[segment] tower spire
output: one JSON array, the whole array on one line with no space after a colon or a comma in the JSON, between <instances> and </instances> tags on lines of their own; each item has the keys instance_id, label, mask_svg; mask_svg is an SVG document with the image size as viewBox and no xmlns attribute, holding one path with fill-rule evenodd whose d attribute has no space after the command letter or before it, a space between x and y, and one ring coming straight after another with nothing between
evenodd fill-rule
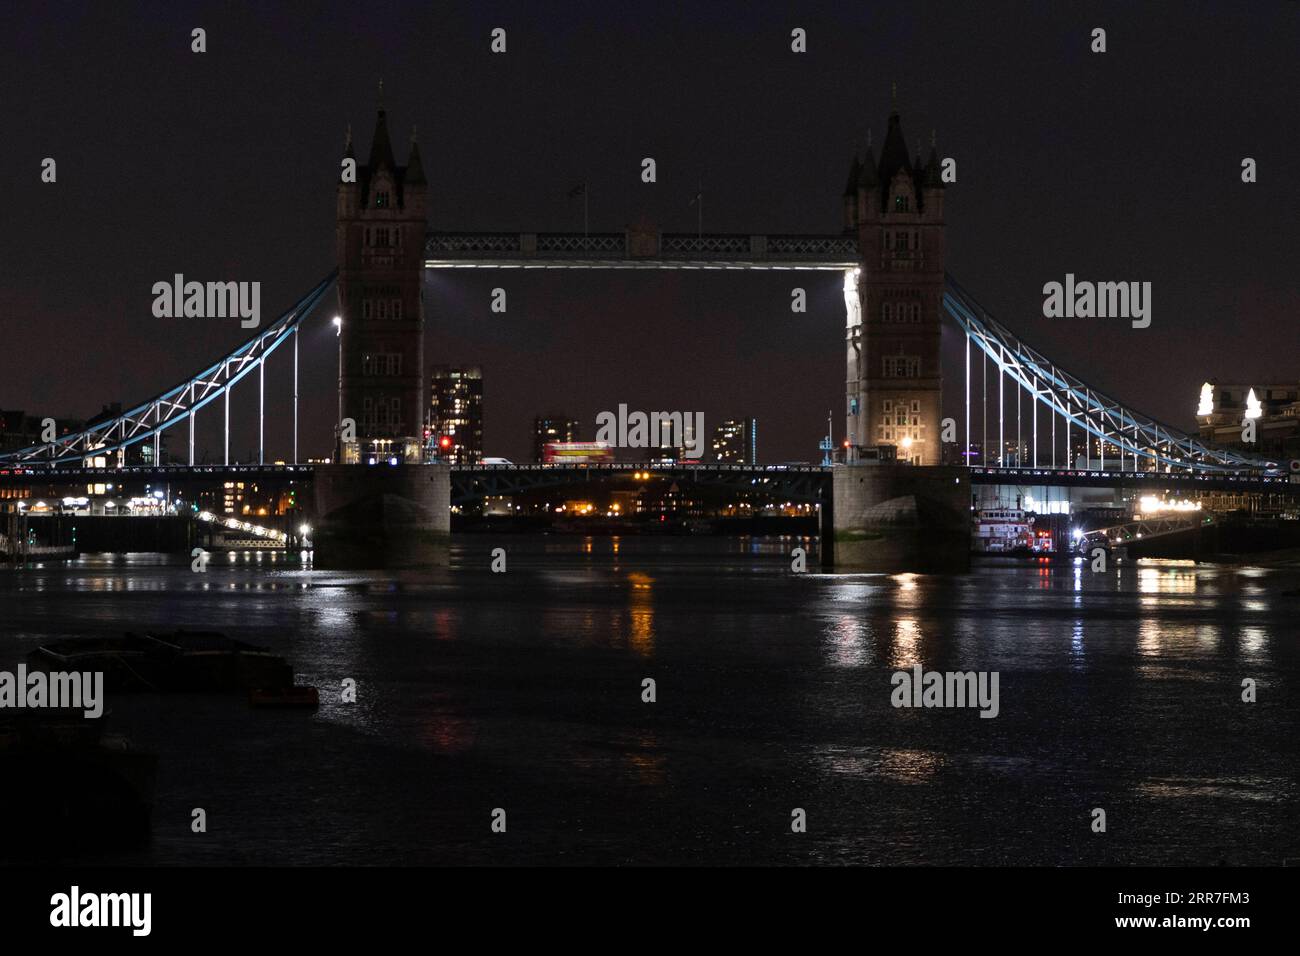
<instances>
[{"instance_id":1,"label":"tower spire","mask_svg":"<svg viewBox=\"0 0 1300 956\"><path fill-rule=\"evenodd\" d=\"M382 111L384 109L383 80L381 76L378 82L378 109Z\"/></svg>"},{"instance_id":2,"label":"tower spire","mask_svg":"<svg viewBox=\"0 0 1300 956\"><path fill-rule=\"evenodd\" d=\"M416 128L413 124L410 140L410 151L403 179L404 187L423 186L427 183L423 169L417 141Z\"/></svg>"}]
</instances>

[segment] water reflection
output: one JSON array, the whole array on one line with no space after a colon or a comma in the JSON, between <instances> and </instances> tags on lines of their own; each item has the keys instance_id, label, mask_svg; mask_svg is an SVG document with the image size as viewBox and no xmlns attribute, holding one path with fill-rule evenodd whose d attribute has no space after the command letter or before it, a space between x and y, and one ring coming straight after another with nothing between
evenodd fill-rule
<instances>
[{"instance_id":1,"label":"water reflection","mask_svg":"<svg viewBox=\"0 0 1300 956\"><path fill-rule=\"evenodd\" d=\"M643 657L651 657L654 651L654 633L653 578L647 574L636 572L627 574L630 587L628 611L631 625L629 640L630 647Z\"/></svg>"},{"instance_id":2,"label":"water reflection","mask_svg":"<svg viewBox=\"0 0 1300 956\"><path fill-rule=\"evenodd\" d=\"M827 659L831 666L844 668L863 667L870 663L871 655L866 636L866 624L854 614L844 613L836 616L824 633L827 646Z\"/></svg>"},{"instance_id":3,"label":"water reflection","mask_svg":"<svg viewBox=\"0 0 1300 956\"><path fill-rule=\"evenodd\" d=\"M921 633L920 627L915 619L906 618L898 620L893 631L888 660L889 667L894 670L907 669L918 663L922 663L919 652Z\"/></svg>"},{"instance_id":4,"label":"water reflection","mask_svg":"<svg viewBox=\"0 0 1300 956\"><path fill-rule=\"evenodd\" d=\"M164 759L158 805L182 820L194 790L241 798L258 810L203 842L204 860L333 863L484 862L490 852L446 835L507 797L529 808L534 835L511 845L512 860L546 863L561 844L576 862L600 853L624 862L652 850L672 862L734 862L726 847L699 838L734 826L738 810L769 820L788 819L790 790L810 793L843 823L832 850L778 839L758 849L777 862L808 862L822 851L856 859L899 842L899 818L931 835L926 862L978 865L994 838L1007 863L1200 861L1228 825L1243 833L1241 863L1300 856L1294 745L1284 708L1300 667L1293 652L1300 571L1258 572L1144 561L1093 574L1087 564L985 564L966 576L790 574L788 541L544 537L510 542L511 574L491 576L477 559L412 575L314 571L287 559L215 558L206 573L191 573L188 560L89 556L69 565L0 573L0 650L13 662L51 636L174 627L219 629L286 654L301 680L321 688L320 712L290 715L249 710L244 700L167 700L164 719L138 721ZM972 711L892 709L888 672L917 666L1001 671L1002 715L983 721ZM1062 846L1059 821L1077 812L1076 792L1096 785L1125 795L1134 832L1103 861ZM157 839L147 862L196 862L192 840ZM364 834L344 861L324 833ZM1242 705L1239 681L1247 675L1260 681L1260 705ZM660 705L640 703L640 679L659 675ZM339 701L343 680L356 680L357 703ZM119 715L140 703L116 700Z\"/></svg>"},{"instance_id":5,"label":"water reflection","mask_svg":"<svg viewBox=\"0 0 1300 956\"><path fill-rule=\"evenodd\" d=\"M895 782L909 784L925 783L935 776L944 767L945 759L942 754L930 751L910 749L886 749L881 752L879 768L882 775Z\"/></svg>"}]
</instances>

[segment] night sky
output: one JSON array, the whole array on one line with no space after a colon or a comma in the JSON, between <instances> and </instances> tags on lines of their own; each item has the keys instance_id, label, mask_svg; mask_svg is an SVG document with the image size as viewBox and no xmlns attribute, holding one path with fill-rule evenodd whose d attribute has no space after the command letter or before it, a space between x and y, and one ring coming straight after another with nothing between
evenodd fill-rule
<instances>
[{"instance_id":1,"label":"night sky","mask_svg":"<svg viewBox=\"0 0 1300 956\"><path fill-rule=\"evenodd\" d=\"M848 161L873 128L878 156L894 81L909 146L937 131L939 154L957 159L959 180L946 191L948 269L984 306L1068 369L1168 423L1190 429L1200 382L1299 380L1300 4L1283 0L1242 3L687 3L381 3L27 3L0 5L0 92L5 128L0 173L5 228L0 231L0 407L86 418L108 401L140 402L193 373L248 336L235 320L153 318L151 285L178 272L193 280L260 281L266 322L334 268L334 191L348 123L363 158L369 148L380 76L399 163L415 125L430 186L430 228L518 231L582 230L582 204L567 191L588 180L592 231L617 231L645 219L664 231L694 231L696 181L704 183L704 231L838 233ZM532 416L558 410L582 419L591 438L597 411L618 407L704 411L707 429L723 418L757 415L762 460L815 460L828 408L842 430L844 311L838 273L435 272L427 276L426 360L484 367L486 453L527 461ZM1070 271L1081 279L1152 282L1153 325L1141 331L1118 319L1043 319L1041 286ZM333 294L303 338L303 453L327 454L334 407ZM283 413L268 431L271 455L287 455L288 351L269 389ZM232 452L245 457L256 441L255 384L245 387ZM791 285L809 288L808 314L789 312ZM199 433L212 454L219 448L215 410ZM657 159L659 183L640 182L641 157ZM507 29L508 53L489 53L490 30ZM789 52L792 28L808 30L808 54ZM490 312L490 289L508 289L508 313ZM1090 53L1090 30L1107 29L1108 53ZM57 159L58 183L40 183L41 159ZM190 53L192 28L207 29L208 53ZM1241 183L1241 159L1258 160L1258 183ZM951 409L960 386L954 360L946 392Z\"/></svg>"}]
</instances>

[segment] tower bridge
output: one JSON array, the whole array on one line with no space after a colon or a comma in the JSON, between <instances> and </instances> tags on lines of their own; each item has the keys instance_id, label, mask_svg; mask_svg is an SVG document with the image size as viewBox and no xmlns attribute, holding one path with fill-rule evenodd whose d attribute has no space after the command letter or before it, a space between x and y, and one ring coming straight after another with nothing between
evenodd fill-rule
<instances>
[{"instance_id":1,"label":"tower bridge","mask_svg":"<svg viewBox=\"0 0 1300 956\"><path fill-rule=\"evenodd\" d=\"M1291 478L1276 462L1218 447L1147 416L1066 371L990 314L946 271L944 186L934 139L926 159L907 150L898 111L890 113L879 159L871 148L850 160L840 233L668 234L642 227L599 233L430 231L427 222L428 181L413 133L404 164L398 164L381 104L367 161L336 186L336 268L272 323L196 374L121 413L52 441L0 455L0 487L138 479L200 481L241 476L249 480L311 482L323 548L382 555L404 534L434 541L447 533L449 504L516 489L586 482L659 466L634 463L580 467L484 466L451 469L429 462L423 432L427 401L424 371L425 269L618 269L834 272L843 276L845 380L843 461L831 468L676 464L668 469L676 479L735 486L762 481L788 499L817 503L827 535L868 553L883 539L886 565L927 565L926 552L957 549L968 528L973 485L1048 485L1065 488L1291 491ZM303 462L298 435L299 332L334 287L339 352L307 360L338 362L338 420L329 464ZM258 400L256 462L231 461L229 398L255 374ZM283 345L292 345L292 360L275 359L292 377L291 408L267 411L265 374ZM195 420L215 412L222 416L223 449L218 465L196 461ZM965 336L962 368L942 369L939 342L944 321ZM292 418L292 447L268 455L264 427L268 413ZM964 397L964 414L947 439L941 398L956 382ZM179 462L161 463L161 437L178 427L186 437ZM129 452L152 446L152 466L130 465ZM869 461L880 447L895 451L896 461ZM357 159L349 133L343 157Z\"/></svg>"}]
</instances>

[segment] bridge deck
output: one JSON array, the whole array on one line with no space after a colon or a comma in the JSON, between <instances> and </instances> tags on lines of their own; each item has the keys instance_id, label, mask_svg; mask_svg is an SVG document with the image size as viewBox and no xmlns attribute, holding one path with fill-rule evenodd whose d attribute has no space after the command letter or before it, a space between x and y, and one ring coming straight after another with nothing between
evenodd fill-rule
<instances>
[{"instance_id":1,"label":"bridge deck","mask_svg":"<svg viewBox=\"0 0 1300 956\"><path fill-rule=\"evenodd\" d=\"M856 241L853 236L825 235L668 234L627 232L621 233L511 233L429 232L425 240L426 268L635 269L756 270L842 270L860 265Z\"/></svg>"},{"instance_id":2,"label":"bridge deck","mask_svg":"<svg viewBox=\"0 0 1300 956\"><path fill-rule=\"evenodd\" d=\"M535 485L542 479L549 485L646 471L657 476L699 480L735 481L744 479L779 480L790 488L800 483L820 482L828 478L833 468L806 464L743 465L718 463L617 463L575 464L501 464L452 466L452 479L459 482L478 481L506 487L512 475ZM1056 487L1070 487L1198 490L1230 490L1300 494L1300 483L1285 475L1266 475L1140 471L1109 471L1074 469L973 467L969 471L972 484L1044 485ZM0 485L114 482L131 479L171 480L175 481L232 478L251 480L309 480L314 474L314 464L128 466L123 468L43 467L38 466L0 467Z\"/></svg>"},{"instance_id":3,"label":"bridge deck","mask_svg":"<svg viewBox=\"0 0 1300 956\"><path fill-rule=\"evenodd\" d=\"M1055 487L1122 487L1157 491L1161 489L1267 491L1300 494L1300 485L1284 475L1260 475L1205 472L1112 471L1034 467L1015 468L976 467L969 469L972 484L1044 485Z\"/></svg>"}]
</instances>

